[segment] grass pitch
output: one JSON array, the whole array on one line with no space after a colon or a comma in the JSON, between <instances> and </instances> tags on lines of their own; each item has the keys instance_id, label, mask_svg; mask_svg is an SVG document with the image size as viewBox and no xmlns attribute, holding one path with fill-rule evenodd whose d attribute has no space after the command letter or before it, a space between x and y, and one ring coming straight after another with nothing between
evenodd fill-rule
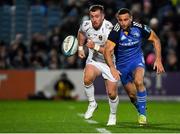
<instances>
[{"instance_id":1,"label":"grass pitch","mask_svg":"<svg viewBox=\"0 0 180 134\"><path fill-rule=\"evenodd\" d=\"M115 126L107 127L106 124L108 119L109 111L108 101L98 101L99 107L97 111L96 110L92 119L96 123L88 123L83 117L79 116L83 114L86 110L88 103L86 102L60 101L0 101L0 133L8 132L9 133L13 132L20 133L25 132L38 133L42 132L43 133L99 133L98 128L109 131L107 132L114 133L150 133L156 132L159 133L176 133L180 132L180 102L148 102L147 107L148 105L147 115L148 121L148 125L142 127L138 125L137 120L137 113L135 109L130 102L120 102L118 109L117 118L117 125Z\"/></svg>"}]
</instances>

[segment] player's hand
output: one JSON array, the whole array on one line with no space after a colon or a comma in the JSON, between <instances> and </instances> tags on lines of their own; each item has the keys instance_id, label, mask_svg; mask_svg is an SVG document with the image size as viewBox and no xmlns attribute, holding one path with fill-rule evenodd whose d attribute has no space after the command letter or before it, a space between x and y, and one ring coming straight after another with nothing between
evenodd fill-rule
<instances>
[{"instance_id":1,"label":"player's hand","mask_svg":"<svg viewBox=\"0 0 180 134\"><path fill-rule=\"evenodd\" d=\"M120 77L121 73L114 67L110 67L110 69L111 73L116 80L120 80Z\"/></svg>"},{"instance_id":2,"label":"player's hand","mask_svg":"<svg viewBox=\"0 0 180 134\"><path fill-rule=\"evenodd\" d=\"M85 54L84 50L78 50L78 55L81 59L85 58Z\"/></svg>"},{"instance_id":3,"label":"player's hand","mask_svg":"<svg viewBox=\"0 0 180 134\"><path fill-rule=\"evenodd\" d=\"M95 44L94 43L92 40L88 39L86 45L88 48L93 49L94 49Z\"/></svg>"},{"instance_id":4,"label":"player's hand","mask_svg":"<svg viewBox=\"0 0 180 134\"><path fill-rule=\"evenodd\" d=\"M161 59L156 59L154 63L154 65L153 69L156 70L157 75L158 74L166 72L165 71L161 61Z\"/></svg>"}]
</instances>

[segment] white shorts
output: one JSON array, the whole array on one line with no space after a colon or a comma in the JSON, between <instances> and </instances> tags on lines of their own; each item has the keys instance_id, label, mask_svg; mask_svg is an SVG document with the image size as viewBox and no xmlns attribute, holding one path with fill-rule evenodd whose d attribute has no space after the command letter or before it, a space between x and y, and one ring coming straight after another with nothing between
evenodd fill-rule
<instances>
[{"instance_id":1,"label":"white shorts","mask_svg":"<svg viewBox=\"0 0 180 134\"><path fill-rule=\"evenodd\" d=\"M105 63L99 62L97 62L91 59L87 59L89 60L85 63L88 64L90 64L94 66L101 71L102 75L103 78L108 80L112 82L117 82L117 81L112 75L110 71L110 70L109 66Z\"/></svg>"}]
</instances>

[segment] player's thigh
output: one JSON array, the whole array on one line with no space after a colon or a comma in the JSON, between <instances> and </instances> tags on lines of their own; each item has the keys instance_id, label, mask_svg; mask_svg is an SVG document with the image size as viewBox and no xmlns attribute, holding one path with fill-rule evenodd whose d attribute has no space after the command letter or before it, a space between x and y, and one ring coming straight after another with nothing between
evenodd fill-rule
<instances>
[{"instance_id":1,"label":"player's thigh","mask_svg":"<svg viewBox=\"0 0 180 134\"><path fill-rule=\"evenodd\" d=\"M144 75L145 71L143 67L137 67L134 72L134 82L137 83L143 83Z\"/></svg>"},{"instance_id":2,"label":"player's thigh","mask_svg":"<svg viewBox=\"0 0 180 134\"><path fill-rule=\"evenodd\" d=\"M101 74L100 70L93 65L91 64L86 64L86 65L84 69L84 81L88 81L86 80L90 81L88 80L93 81L94 81L95 78Z\"/></svg>"},{"instance_id":3,"label":"player's thigh","mask_svg":"<svg viewBox=\"0 0 180 134\"><path fill-rule=\"evenodd\" d=\"M116 82L119 81L115 79L111 73L110 69L108 65L104 63L99 63L99 69L100 69L102 73L102 77L106 80L108 80L112 82Z\"/></svg>"},{"instance_id":4,"label":"player's thigh","mask_svg":"<svg viewBox=\"0 0 180 134\"><path fill-rule=\"evenodd\" d=\"M134 82L131 82L127 83L125 86L124 84L124 88L127 93L129 97L135 97L137 92L136 86L135 86Z\"/></svg>"}]
</instances>

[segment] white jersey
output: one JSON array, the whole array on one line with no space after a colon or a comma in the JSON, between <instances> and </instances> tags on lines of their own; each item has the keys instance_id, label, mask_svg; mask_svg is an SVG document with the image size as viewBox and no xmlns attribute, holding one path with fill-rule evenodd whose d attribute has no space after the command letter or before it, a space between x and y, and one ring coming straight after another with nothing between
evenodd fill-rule
<instances>
[{"instance_id":1,"label":"white jersey","mask_svg":"<svg viewBox=\"0 0 180 134\"><path fill-rule=\"evenodd\" d=\"M104 19L104 20L101 27L97 30L96 30L93 28L91 20L89 20L83 21L82 25L80 27L79 31L83 33L86 37L88 39L92 40L96 45L103 46L105 43L107 39L109 34L113 27L112 23ZM96 61L102 62L106 63L105 62L103 54L92 49L89 49L89 54L87 60L88 60L92 59Z\"/></svg>"}]
</instances>

